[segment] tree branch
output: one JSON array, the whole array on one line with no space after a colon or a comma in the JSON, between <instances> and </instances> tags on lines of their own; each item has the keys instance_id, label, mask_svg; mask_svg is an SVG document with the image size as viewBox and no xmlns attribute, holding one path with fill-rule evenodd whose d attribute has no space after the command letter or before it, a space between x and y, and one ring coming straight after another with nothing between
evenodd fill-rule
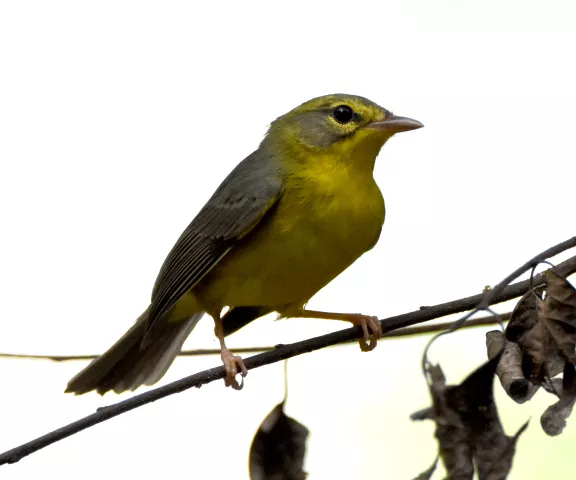
<instances>
[{"instance_id":1,"label":"tree branch","mask_svg":"<svg viewBox=\"0 0 576 480\"><path fill-rule=\"evenodd\" d=\"M21 459L47 446L97 424L134 409L168 396L224 378L225 372L223 365L190 376L132 397L113 405L99 409L97 412L24 444L0 454L0 465L17 462ZM522 295L532 287L529 279L503 288L501 282L493 291L429 307L424 307L417 311L391 317L381 320L383 332L386 333L451 314L460 313L474 308L488 296L491 300L487 306L516 298ZM244 360L245 366L249 370L341 343L360 338L362 334L361 327L354 327L287 345L278 346L273 350L255 355ZM576 256L556 266L554 270L565 277L576 272ZM543 252L550 256L556 255L576 245L576 237ZM541 253L522 267L526 271L543 259ZM538 285L546 282L541 274L534 276L533 284ZM523 273L519 269L507 278L515 278ZM485 308L485 300L481 305Z\"/></svg>"},{"instance_id":2,"label":"tree branch","mask_svg":"<svg viewBox=\"0 0 576 480\"><path fill-rule=\"evenodd\" d=\"M446 330L454 326L458 322L445 322L443 323L433 324L414 327L407 327L395 331L391 331L383 335L382 339L403 337L428 334ZM100 356L95 354L83 355L42 355L26 354L0 353L0 358L31 360L49 360L57 362L75 361L82 360L92 360ZM466 323L462 328L470 328L474 327L496 325L500 323L498 318L492 315L489 316L473 319ZM221 349L194 349L194 350L182 350L177 356L184 357L215 355L221 355ZM260 346L258 347L247 347L229 348L234 354L258 353L275 349L275 346ZM503 323L509 319L511 312L498 315ZM332 346L343 346L355 342L355 340L352 340Z\"/></svg>"},{"instance_id":3,"label":"tree branch","mask_svg":"<svg viewBox=\"0 0 576 480\"><path fill-rule=\"evenodd\" d=\"M494 300L499 297L504 290L511 282L549 258L553 257L564 251L576 246L576 237L573 237L565 241L544 251L530 260L510 274L505 279L500 282L483 297L476 308L478 310L484 310L496 302ZM536 279L533 284L537 284ZM543 278L539 280L542 282Z\"/></svg>"}]
</instances>

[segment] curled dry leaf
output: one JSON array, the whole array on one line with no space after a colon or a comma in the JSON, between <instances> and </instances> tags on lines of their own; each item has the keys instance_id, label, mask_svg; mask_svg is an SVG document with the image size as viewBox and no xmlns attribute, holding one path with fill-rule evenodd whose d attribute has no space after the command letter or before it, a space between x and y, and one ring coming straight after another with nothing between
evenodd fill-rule
<instances>
[{"instance_id":1,"label":"curled dry leaf","mask_svg":"<svg viewBox=\"0 0 576 480\"><path fill-rule=\"evenodd\" d=\"M576 379L575 366L566 361L563 378L561 385L555 378L551 385L551 391L557 395L559 399L556 403L548 407L542 415L540 420L542 428L547 435L552 436L556 436L562 433L564 428L576 402Z\"/></svg>"},{"instance_id":2,"label":"curled dry leaf","mask_svg":"<svg viewBox=\"0 0 576 480\"><path fill-rule=\"evenodd\" d=\"M414 478L414 480L430 480L436 469L438 461L438 457L437 456L434 462L431 466L430 468L423 472L421 474Z\"/></svg>"},{"instance_id":3,"label":"curled dry leaf","mask_svg":"<svg viewBox=\"0 0 576 480\"><path fill-rule=\"evenodd\" d=\"M486 333L486 342L488 358L491 359L501 353L501 357L497 367L496 372L501 384L508 396L516 402L521 404L531 399L539 387L533 384L525 378L522 369L522 352L518 344L506 340L504 333L499 330L495 330Z\"/></svg>"},{"instance_id":4,"label":"curled dry leaf","mask_svg":"<svg viewBox=\"0 0 576 480\"><path fill-rule=\"evenodd\" d=\"M514 437L506 436L500 422L493 396L493 378L501 357L501 351L490 360L472 373L459 386L446 386L443 374L439 366L434 366L429 369L430 389L433 401L433 417L436 423L436 435L439 443L440 455L448 473L448 478L452 480L472 480L475 464L479 480L502 480L506 478L511 468L517 438L526 427L525 425ZM425 418L430 415L421 413L416 418Z\"/></svg>"},{"instance_id":5,"label":"curled dry leaf","mask_svg":"<svg viewBox=\"0 0 576 480\"><path fill-rule=\"evenodd\" d=\"M547 408L541 417L540 422L543 429L550 436L559 435L563 430L576 402L576 385L574 369L576 362L576 290L567 280L549 269L546 273L546 296L542 299L543 288L541 287L525 294L518 303L511 316L506 332L506 337L508 341L517 343L522 352L522 373L535 384L543 386L545 390L558 396L558 401ZM563 378L552 378L563 372ZM502 385L507 388L501 376Z\"/></svg>"},{"instance_id":6,"label":"curled dry leaf","mask_svg":"<svg viewBox=\"0 0 576 480\"><path fill-rule=\"evenodd\" d=\"M542 428L547 435L552 436L560 435L567 423L567 419L572 413L574 405L576 402L576 396L561 396L557 402L547 408L542 415L540 420Z\"/></svg>"},{"instance_id":7,"label":"curled dry leaf","mask_svg":"<svg viewBox=\"0 0 576 480\"><path fill-rule=\"evenodd\" d=\"M254 438L250 449L249 462L250 480L303 480L307 477L303 467L306 450L306 442L309 432L306 427L284 413L284 401L275 407L263 421Z\"/></svg>"}]
</instances>

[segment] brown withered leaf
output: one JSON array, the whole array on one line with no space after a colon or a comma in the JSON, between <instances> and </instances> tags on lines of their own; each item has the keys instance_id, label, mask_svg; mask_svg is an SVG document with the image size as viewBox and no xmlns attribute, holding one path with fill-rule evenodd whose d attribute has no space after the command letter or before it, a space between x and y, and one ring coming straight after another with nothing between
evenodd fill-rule
<instances>
[{"instance_id":1,"label":"brown withered leaf","mask_svg":"<svg viewBox=\"0 0 576 480\"><path fill-rule=\"evenodd\" d=\"M433 417L436 422L435 434L439 444L440 455L451 480L462 480L473 479L474 469L471 447L467 438L465 426L456 412L448 406L446 399L446 380L440 365L431 365L428 370L430 381L430 390L433 402Z\"/></svg>"},{"instance_id":2,"label":"brown withered leaf","mask_svg":"<svg viewBox=\"0 0 576 480\"><path fill-rule=\"evenodd\" d=\"M479 466L479 480L505 480L507 477L510 470L511 470L513 458L516 450L516 444L521 434L527 429L529 423L528 421L524 423L513 437L506 437L508 441L505 449L501 452L500 456L489 461L486 458L486 462L483 464L484 469L481 474Z\"/></svg>"},{"instance_id":3,"label":"brown withered leaf","mask_svg":"<svg viewBox=\"0 0 576 480\"><path fill-rule=\"evenodd\" d=\"M430 382L429 387L432 400L432 407L417 412L410 417L414 420L433 419L436 424L435 435L438 441L439 449L439 454L448 473L448 478L452 480L472 480L474 475L474 467L471 446L468 441L465 427L457 413L447 406L445 394L447 388L444 373L439 365L431 365L427 371Z\"/></svg>"},{"instance_id":4,"label":"brown withered leaf","mask_svg":"<svg viewBox=\"0 0 576 480\"><path fill-rule=\"evenodd\" d=\"M563 381L562 377L555 377L557 378L550 379L542 383L542 388L546 391L560 398L562 390L562 385Z\"/></svg>"},{"instance_id":5,"label":"brown withered leaf","mask_svg":"<svg viewBox=\"0 0 576 480\"><path fill-rule=\"evenodd\" d=\"M430 480L436 469L438 461L438 457L437 456L434 462L431 466L430 468L423 472L421 474L414 478L414 480Z\"/></svg>"},{"instance_id":6,"label":"brown withered leaf","mask_svg":"<svg viewBox=\"0 0 576 480\"><path fill-rule=\"evenodd\" d=\"M284 401L276 406L264 420L260 426L254 438L250 449L249 462L250 480L304 480L307 475L303 469L304 459L306 451L306 442L309 432L307 428L294 419L286 415L284 411Z\"/></svg>"},{"instance_id":7,"label":"brown withered leaf","mask_svg":"<svg viewBox=\"0 0 576 480\"><path fill-rule=\"evenodd\" d=\"M551 270L546 272L547 287L546 288L546 297L544 301L539 303L539 316L541 320L546 326L549 333L561 352L565 359L576 365L576 357L575 353L576 341L576 290L568 281Z\"/></svg>"},{"instance_id":8,"label":"brown withered leaf","mask_svg":"<svg viewBox=\"0 0 576 480\"><path fill-rule=\"evenodd\" d=\"M447 402L450 407L458 412L466 429L467 436L472 446L474 462L477 468L479 480L498 480L506 478L511 468L517 436L511 437L506 436L500 421L494 400L493 389L493 378L502 354L498 354L476 370L470 375L458 386L449 388L446 393Z\"/></svg>"},{"instance_id":9,"label":"brown withered leaf","mask_svg":"<svg viewBox=\"0 0 576 480\"><path fill-rule=\"evenodd\" d=\"M496 373L504 390L511 399L520 404L524 403L532 398L539 387L526 379L522 370L522 351L517 343L508 341L502 331L498 330L494 330L486 333L486 342L488 358L490 359L501 353L501 357L496 370Z\"/></svg>"},{"instance_id":10,"label":"brown withered leaf","mask_svg":"<svg viewBox=\"0 0 576 480\"><path fill-rule=\"evenodd\" d=\"M428 371L431 382L430 389L433 400L433 414L428 410L420 411L415 418L433 418L436 423L436 436L439 443L440 455L448 473L448 480L472 480L475 464L479 480L502 480L506 478L511 468L517 438L527 426L525 426L513 437L505 436L494 401L493 390L494 375L501 357L501 351L471 374L459 386L446 386L443 374L437 365Z\"/></svg>"},{"instance_id":11,"label":"brown withered leaf","mask_svg":"<svg viewBox=\"0 0 576 480\"><path fill-rule=\"evenodd\" d=\"M506 329L506 340L518 344L522 352L522 371L525 378L535 385L541 385L546 378L551 378L563 371L564 361L557 343L553 339L548 329L550 323L542 314L542 305L549 299L542 301L543 287L539 287L526 293L519 301L513 311Z\"/></svg>"},{"instance_id":12,"label":"brown withered leaf","mask_svg":"<svg viewBox=\"0 0 576 480\"><path fill-rule=\"evenodd\" d=\"M534 382L542 385L547 391L558 396L558 401L546 409L540 418L540 424L547 435L554 436L561 434L576 403L576 376L574 372L576 336L576 290L566 279L550 270L546 272L546 295L544 300L528 292L520 301L517 306L519 314L515 316L516 308L512 314L506 333L507 339L517 341L523 353L522 364L524 373ZM563 378L552 378L562 372Z\"/></svg>"},{"instance_id":13,"label":"brown withered leaf","mask_svg":"<svg viewBox=\"0 0 576 480\"><path fill-rule=\"evenodd\" d=\"M576 401L576 374L574 365L566 361L564 373L561 383L558 378L551 382L551 387L550 391L558 396L559 400L554 404L548 407L542 415L540 420L543 431L550 436L556 436L561 434L567 422L566 421L571 414Z\"/></svg>"},{"instance_id":14,"label":"brown withered leaf","mask_svg":"<svg viewBox=\"0 0 576 480\"><path fill-rule=\"evenodd\" d=\"M538 323L537 312L537 299L541 298L544 291L544 287L538 287L525 293L520 299L513 310L508 324L506 330L506 336L507 340L518 343L521 343L522 338L525 333L530 330Z\"/></svg>"}]
</instances>

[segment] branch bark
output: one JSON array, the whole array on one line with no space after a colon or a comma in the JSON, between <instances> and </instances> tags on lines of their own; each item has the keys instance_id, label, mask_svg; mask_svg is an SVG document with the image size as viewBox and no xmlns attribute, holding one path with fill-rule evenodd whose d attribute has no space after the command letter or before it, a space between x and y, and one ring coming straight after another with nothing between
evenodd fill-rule
<instances>
[{"instance_id":1,"label":"branch bark","mask_svg":"<svg viewBox=\"0 0 576 480\"><path fill-rule=\"evenodd\" d=\"M99 409L92 414L24 444L0 454L0 465L17 462L27 456L60 440L126 412L168 396L224 378L225 372L223 365L190 376L132 397L116 404ZM491 305L519 297L531 288L531 280L527 280L505 287L501 281L496 288L485 293L429 307L423 307L419 310L381 320L383 332L386 333L448 315L462 312L477 308L485 308ZM287 345L281 345L272 350L252 356L244 360L245 366L249 370L341 343L360 338L362 331L360 327L354 327ZM576 246L576 236L569 240L547 250L526 263L522 268L527 271L540 261ZM576 272L576 256L557 265L553 270L565 277ZM535 275L533 281L534 286L545 283L543 275ZM516 278L524 272L518 269L507 278ZM486 304L487 297L491 300Z\"/></svg>"}]
</instances>

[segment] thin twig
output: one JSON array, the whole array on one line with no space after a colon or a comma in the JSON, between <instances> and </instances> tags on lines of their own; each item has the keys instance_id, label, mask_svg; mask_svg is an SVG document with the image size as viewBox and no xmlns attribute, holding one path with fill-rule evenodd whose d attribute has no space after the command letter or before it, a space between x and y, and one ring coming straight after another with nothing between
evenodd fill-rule
<instances>
[{"instance_id":1,"label":"thin twig","mask_svg":"<svg viewBox=\"0 0 576 480\"><path fill-rule=\"evenodd\" d=\"M561 243L546 250L533 258L517 269L500 282L492 289L487 293L476 308L478 310L484 310L494 303L493 300L498 297L503 290L513 281L522 275L535 267L540 263L565 251L576 246L576 237L573 237Z\"/></svg>"},{"instance_id":2,"label":"thin twig","mask_svg":"<svg viewBox=\"0 0 576 480\"><path fill-rule=\"evenodd\" d=\"M530 286L545 282L542 276L533 277L534 268L549 258L553 257L569 249L576 247L576 236L575 236L542 252L531 259L506 277L493 288L485 292L476 306L461 318L449 329L439 333L429 340L424 350L421 363L424 376L428 379L427 373L429 364L428 359L428 353L430 348L435 341L442 336L449 334L460 328L475 314L480 311L488 309L493 304L498 302L493 301L501 296L499 295L509 286L510 282L516 279L528 271L532 270L531 278L528 281Z\"/></svg>"},{"instance_id":3,"label":"thin twig","mask_svg":"<svg viewBox=\"0 0 576 480\"><path fill-rule=\"evenodd\" d=\"M92 414L15 448L0 454L0 465L17 462L21 459L60 440L126 412L168 396L224 378L225 372L223 365L184 378L161 387L150 390L113 405L103 408ZM255 355L244 360L245 366L249 370L341 343L360 338L363 330L359 327L354 327L287 345L279 346L273 350ZM480 294L381 320L384 333L420 323L444 316L472 309L485 298L485 294ZM530 287L530 279L504 288L499 288L496 295L491 295L491 304L499 303L523 295ZM558 265L554 270L565 277L576 272L576 256ZM536 285L544 282L544 277L540 275L533 278ZM563 242L564 250L576 245L576 237L573 243ZM556 254L561 252L549 249Z\"/></svg>"},{"instance_id":4,"label":"thin twig","mask_svg":"<svg viewBox=\"0 0 576 480\"><path fill-rule=\"evenodd\" d=\"M403 328L398 330L389 332L383 335L383 339L428 334L445 330L450 328L457 322L445 322L441 323ZM83 360L93 360L100 355L39 355L7 353L0 353L0 358L32 360L49 360L57 362L61 362ZM179 356L186 357L216 355L221 355L221 349L195 349L193 350L184 350L180 352ZM492 315L490 316L473 319L466 323L465 328L494 325L499 323L498 319ZM275 346L261 346L259 347L242 347L229 349L235 354L258 353L275 349ZM354 339L349 341L334 345L335 347L348 345L357 341ZM499 315L503 322L509 319L510 312Z\"/></svg>"},{"instance_id":5,"label":"thin twig","mask_svg":"<svg viewBox=\"0 0 576 480\"><path fill-rule=\"evenodd\" d=\"M92 360L100 356L95 354L81 355L36 355L24 354L0 353L0 358L20 359L31 360L49 360L57 362L61 362L83 360ZM221 354L221 349L196 349L194 350L185 350L180 352L179 356L197 356ZM262 347L251 347L231 348L230 350L236 353L258 353L276 348L273 346L264 346Z\"/></svg>"}]
</instances>

